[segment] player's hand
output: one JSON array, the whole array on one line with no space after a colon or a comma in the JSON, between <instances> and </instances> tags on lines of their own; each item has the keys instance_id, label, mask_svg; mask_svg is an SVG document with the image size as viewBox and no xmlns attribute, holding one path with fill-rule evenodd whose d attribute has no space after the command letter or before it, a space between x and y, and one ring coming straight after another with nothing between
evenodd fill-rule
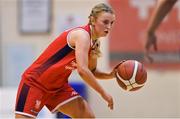
<instances>
[{"instance_id":1,"label":"player's hand","mask_svg":"<svg viewBox=\"0 0 180 119\"><path fill-rule=\"evenodd\" d=\"M117 64L114 68L115 71L119 66L120 65L127 60L121 60L123 61L119 61L121 62Z\"/></svg>"},{"instance_id":2,"label":"player's hand","mask_svg":"<svg viewBox=\"0 0 180 119\"><path fill-rule=\"evenodd\" d=\"M120 65L127 60L122 60L121 62L116 65L113 69L111 73L112 77L116 77L115 74L117 71L117 69L119 66Z\"/></svg>"},{"instance_id":3,"label":"player's hand","mask_svg":"<svg viewBox=\"0 0 180 119\"><path fill-rule=\"evenodd\" d=\"M151 62L152 64L153 60L153 59L150 55L150 49L152 46L154 50L157 51L157 39L155 33L151 32L153 33L147 33L147 37L146 35L147 40L145 46L144 56L145 60L147 60Z\"/></svg>"},{"instance_id":4,"label":"player's hand","mask_svg":"<svg viewBox=\"0 0 180 119\"><path fill-rule=\"evenodd\" d=\"M114 105L112 96L108 94L105 92L101 95L106 102L107 100L108 106L112 111L113 109L113 107Z\"/></svg>"}]
</instances>

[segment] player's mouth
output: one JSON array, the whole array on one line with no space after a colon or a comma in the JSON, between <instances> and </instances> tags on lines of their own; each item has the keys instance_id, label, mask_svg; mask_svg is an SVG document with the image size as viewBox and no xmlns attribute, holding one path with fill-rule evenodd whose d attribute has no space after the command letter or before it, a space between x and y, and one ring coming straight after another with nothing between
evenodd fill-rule
<instances>
[{"instance_id":1,"label":"player's mouth","mask_svg":"<svg viewBox=\"0 0 180 119\"><path fill-rule=\"evenodd\" d=\"M103 31L107 34L110 32L108 31Z\"/></svg>"}]
</instances>

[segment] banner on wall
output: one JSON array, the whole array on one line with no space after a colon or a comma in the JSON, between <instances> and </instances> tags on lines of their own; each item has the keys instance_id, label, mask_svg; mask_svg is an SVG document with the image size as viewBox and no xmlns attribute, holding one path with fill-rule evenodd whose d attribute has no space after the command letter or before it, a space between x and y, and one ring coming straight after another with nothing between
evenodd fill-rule
<instances>
[{"instance_id":1,"label":"banner on wall","mask_svg":"<svg viewBox=\"0 0 180 119\"><path fill-rule=\"evenodd\" d=\"M112 31L110 35L110 58L111 64L117 63L119 61L125 59L135 59L141 61L145 60L144 59L143 55L145 40L145 33L147 26L149 20L153 10L156 5L156 0L109 0L109 4L112 6L115 11L116 17L116 21ZM155 64L160 64L164 66L168 65L175 66L180 65L180 10L180 2L177 2L173 9L172 10L161 24L157 31L157 34L158 52L152 52L152 56L155 60Z\"/></svg>"},{"instance_id":2,"label":"banner on wall","mask_svg":"<svg viewBox=\"0 0 180 119\"><path fill-rule=\"evenodd\" d=\"M20 10L19 8L20 16L20 21L19 19L20 25L20 31L23 33L45 33L50 31L51 23L51 0L20 0L19 4Z\"/></svg>"}]
</instances>

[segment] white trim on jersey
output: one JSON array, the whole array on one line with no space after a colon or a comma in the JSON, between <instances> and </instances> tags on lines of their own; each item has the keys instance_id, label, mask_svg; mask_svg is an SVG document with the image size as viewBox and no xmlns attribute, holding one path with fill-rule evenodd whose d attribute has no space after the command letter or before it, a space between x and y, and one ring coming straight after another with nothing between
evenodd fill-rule
<instances>
[{"instance_id":1,"label":"white trim on jersey","mask_svg":"<svg viewBox=\"0 0 180 119\"><path fill-rule=\"evenodd\" d=\"M17 111L15 111L15 114L19 114L31 117L36 118L36 116L26 113Z\"/></svg>"},{"instance_id":2,"label":"white trim on jersey","mask_svg":"<svg viewBox=\"0 0 180 119\"><path fill-rule=\"evenodd\" d=\"M72 30L67 34L67 43L70 48L75 49L75 48L71 46L69 42L70 36L70 34L72 31L79 30L85 31L89 37L90 40L90 35L89 34L85 29L81 28L76 28Z\"/></svg>"}]
</instances>

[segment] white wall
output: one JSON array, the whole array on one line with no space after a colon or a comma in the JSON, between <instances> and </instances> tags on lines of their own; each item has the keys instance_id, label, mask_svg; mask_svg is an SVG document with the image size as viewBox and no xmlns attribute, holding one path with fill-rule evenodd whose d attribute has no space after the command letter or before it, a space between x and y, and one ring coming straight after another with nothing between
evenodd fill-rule
<instances>
[{"instance_id":1,"label":"white wall","mask_svg":"<svg viewBox=\"0 0 180 119\"><path fill-rule=\"evenodd\" d=\"M89 103L95 113L97 117L158 117L156 118L165 117L180 117L180 70L176 71L160 71L148 70L148 80L146 85L142 89L137 92L130 93L126 92L119 88L115 80L107 81L99 81L100 83L114 98L115 109L112 111L109 110L104 100L95 92L91 89L88 89L89 97ZM2 12L2 19L1 23L2 29L3 53L3 80L5 85L9 85L8 81L12 82L13 88L9 87L10 88L5 87L0 89L0 115L3 115L3 117L8 117L12 118L13 114L14 105L16 89L20 80L16 72L8 71L10 70L7 66L9 63L9 58L6 53L8 52L7 49L16 46L20 47L24 46L30 48L30 50L26 49L25 52L28 51L30 60L35 59L50 42L55 38L58 33L58 26L65 15L70 14L74 14L81 20L82 24L87 22L89 20L87 18L89 14L91 9L95 4L100 2L102 0L53 0L53 4L52 13L53 14L52 21L52 32L48 34L30 35L21 35L18 30L18 15L17 0L1 0ZM107 39L103 43L104 47L102 48L105 58L102 58L98 66L99 66L101 70L109 70L107 65L108 63L108 50ZM23 68L27 67L32 61L27 60L26 65L22 65L22 67L12 67L18 70L19 75ZM79 76L75 75L73 76L77 78ZM11 74L15 76L16 77L12 77ZM47 118L49 115L47 112Z\"/></svg>"}]
</instances>

